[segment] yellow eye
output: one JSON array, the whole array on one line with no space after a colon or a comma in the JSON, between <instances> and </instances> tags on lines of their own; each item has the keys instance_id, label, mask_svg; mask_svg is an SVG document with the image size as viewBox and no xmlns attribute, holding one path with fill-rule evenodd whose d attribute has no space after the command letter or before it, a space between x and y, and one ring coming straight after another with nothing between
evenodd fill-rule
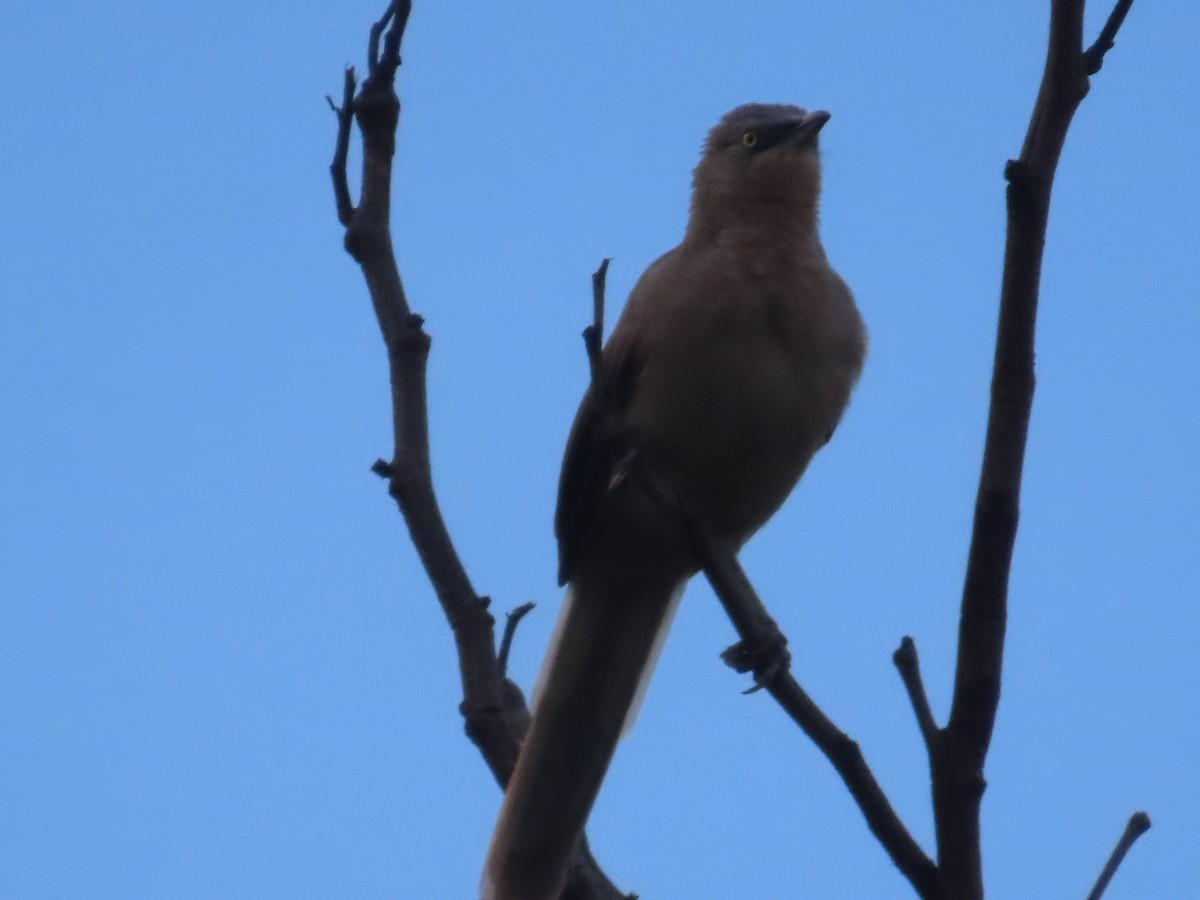
<instances>
[{"instance_id":1,"label":"yellow eye","mask_svg":"<svg viewBox=\"0 0 1200 900\"><path fill-rule=\"evenodd\" d=\"M757 135L752 131L747 131L742 136L742 143L744 147L751 148L757 144Z\"/></svg>"}]
</instances>

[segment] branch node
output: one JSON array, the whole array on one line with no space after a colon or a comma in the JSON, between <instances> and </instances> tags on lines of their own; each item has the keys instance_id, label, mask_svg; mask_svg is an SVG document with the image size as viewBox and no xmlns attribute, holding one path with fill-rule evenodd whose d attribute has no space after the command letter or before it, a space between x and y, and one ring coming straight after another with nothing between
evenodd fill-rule
<instances>
[{"instance_id":1,"label":"branch node","mask_svg":"<svg viewBox=\"0 0 1200 900\"><path fill-rule=\"evenodd\" d=\"M1131 7L1133 0L1118 0L1096 40L1084 53L1084 70L1087 76L1094 75L1101 69L1106 53L1115 46L1115 38Z\"/></svg>"},{"instance_id":2,"label":"branch node","mask_svg":"<svg viewBox=\"0 0 1200 900\"><path fill-rule=\"evenodd\" d=\"M1004 179L1014 188L1026 188L1038 186L1044 187L1048 186L1048 180L1031 166L1023 160L1011 159L1006 162L1004 170Z\"/></svg>"},{"instance_id":3,"label":"branch node","mask_svg":"<svg viewBox=\"0 0 1200 900\"><path fill-rule=\"evenodd\" d=\"M968 789L977 799L981 799L985 793L988 786L988 783L985 776L981 770L976 770L968 780Z\"/></svg>"},{"instance_id":4,"label":"branch node","mask_svg":"<svg viewBox=\"0 0 1200 900\"><path fill-rule=\"evenodd\" d=\"M432 338L423 328L424 319L414 314L406 318L395 339L395 347L390 349L402 355L414 352L421 356L427 356L432 343Z\"/></svg>"},{"instance_id":5,"label":"branch node","mask_svg":"<svg viewBox=\"0 0 1200 900\"><path fill-rule=\"evenodd\" d=\"M383 479L391 479L395 473L395 469L392 463L379 457L370 467L370 471Z\"/></svg>"}]
</instances>

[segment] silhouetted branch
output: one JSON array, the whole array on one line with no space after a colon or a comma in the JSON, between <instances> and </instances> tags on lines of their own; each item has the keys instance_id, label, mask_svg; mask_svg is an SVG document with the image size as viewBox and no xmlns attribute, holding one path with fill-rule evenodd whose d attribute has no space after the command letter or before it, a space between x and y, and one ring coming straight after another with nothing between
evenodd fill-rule
<instances>
[{"instance_id":1,"label":"silhouetted branch","mask_svg":"<svg viewBox=\"0 0 1200 900\"><path fill-rule=\"evenodd\" d=\"M503 676L503 666L495 645L494 621L488 610L489 600L475 593L445 525L432 483L429 448L426 370L431 341L419 316L410 311L391 244L390 215L393 159L400 104L394 89L394 76L400 64L400 45L411 9L411 0L393 0L380 20L372 25L368 48L368 76L355 96L354 69L346 69L342 106L330 102L338 116L338 131L331 171L339 220L345 227L344 247L362 268L385 345L389 362L393 415L393 458L376 462L371 469L389 480L389 492L396 502L454 635L464 696L461 708L467 732L501 786L510 778L529 716L519 689ZM608 900L624 897L600 870L582 839L573 857L568 887L573 897ZM357 120L363 140L362 189L358 207L352 204L346 172L351 119Z\"/></svg>"},{"instance_id":2,"label":"silhouetted branch","mask_svg":"<svg viewBox=\"0 0 1200 900\"><path fill-rule=\"evenodd\" d=\"M828 759L842 779L863 814L871 831L922 899L938 897L936 867L905 827L867 764L858 744L839 729L808 695L789 671L785 637L765 608L734 555L717 550L702 525L693 519L686 529L701 558L706 576L742 639L722 657L741 671L754 671L756 684L764 687Z\"/></svg>"},{"instance_id":3,"label":"silhouetted branch","mask_svg":"<svg viewBox=\"0 0 1200 900\"><path fill-rule=\"evenodd\" d=\"M1072 117L1089 90L1088 73L1098 60L1089 60L1082 49L1083 0L1053 0L1045 71L1020 157L1007 165L1008 229L987 433L962 602L957 663L951 711L932 760L934 804L941 882L947 896L969 900L983 897L979 812L985 784L983 771L999 700L1006 624L1008 583L1017 525L1022 474L1034 388L1034 336L1043 253L1053 178ZM1122 0L1101 37L1110 47L1128 4Z\"/></svg>"},{"instance_id":4,"label":"silhouetted branch","mask_svg":"<svg viewBox=\"0 0 1200 900\"><path fill-rule=\"evenodd\" d=\"M392 3L384 17L372 27L370 74L354 97L354 69L347 69L345 97L338 111L339 129L332 172L340 219L346 219L345 247L362 268L381 329L390 365L393 408L393 456L390 462L380 460L371 468L386 479L408 526L410 535L456 637L465 696L464 707L468 733L480 748L499 781L505 780L516 758L519 742L501 714L501 679L494 646L493 622L486 599L476 595L448 533L433 489L430 466L425 377L430 338L423 329L423 320L410 310L392 250L390 232L391 165L400 106L393 87L400 39L410 4ZM349 135L348 121L356 118L364 139L362 190L358 208L350 203L345 169ZM378 56L379 35L386 34L383 59Z\"/></svg>"},{"instance_id":5,"label":"silhouetted branch","mask_svg":"<svg viewBox=\"0 0 1200 900\"><path fill-rule=\"evenodd\" d=\"M1124 831L1086 900L1100 900L1109 883L1129 850L1135 841L1151 827L1150 817L1144 812L1138 811L1131 816Z\"/></svg>"}]
</instances>

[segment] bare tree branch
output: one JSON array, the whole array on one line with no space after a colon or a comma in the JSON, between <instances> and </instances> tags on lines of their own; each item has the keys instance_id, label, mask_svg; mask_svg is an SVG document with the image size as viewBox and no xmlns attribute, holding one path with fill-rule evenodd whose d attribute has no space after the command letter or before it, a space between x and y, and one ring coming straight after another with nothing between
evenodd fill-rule
<instances>
[{"instance_id":1,"label":"bare tree branch","mask_svg":"<svg viewBox=\"0 0 1200 900\"><path fill-rule=\"evenodd\" d=\"M1087 900L1100 900L1110 882L1127 853L1135 841L1151 827L1150 817L1144 812L1138 811L1131 816L1122 835L1118 841L1095 884L1088 895Z\"/></svg>"},{"instance_id":2,"label":"bare tree branch","mask_svg":"<svg viewBox=\"0 0 1200 900\"><path fill-rule=\"evenodd\" d=\"M389 492L396 501L455 638L464 697L461 708L467 734L480 751L497 781L503 786L511 776L529 716L519 689L506 679L495 646L494 621L488 610L489 600L475 593L448 532L433 488L429 448L426 371L431 339L423 328L423 320L410 309L393 252L390 230L392 167L400 106L394 87L395 72L401 63L399 49L411 9L411 0L392 0L381 19L371 26L368 48L368 76L355 96L355 70L346 70L342 106L330 102L338 116L338 131L331 171L339 220L345 227L344 248L361 265L388 354L393 410L393 455L391 461L377 461L371 469L389 480ZM605 877L582 839L573 857L568 888L576 898L620 898L625 896ZM363 138L362 187L358 207L351 200L346 172L351 120L357 121Z\"/></svg>"},{"instance_id":3,"label":"bare tree branch","mask_svg":"<svg viewBox=\"0 0 1200 900\"><path fill-rule=\"evenodd\" d=\"M983 897L980 822L980 805L985 786L983 770L998 707L1006 624L1008 583L1017 526L1021 480L1034 388L1034 334L1043 254L1053 178L1072 117L1089 90L1088 73L1097 69L1105 51L1111 45L1129 3L1122 0L1106 26L1094 60L1085 56L1082 46L1084 0L1053 0L1045 71L1020 158L1007 164L1008 229L987 434L961 609L958 656L951 711L933 758L933 789L940 876L947 896L969 900Z\"/></svg>"},{"instance_id":4,"label":"bare tree branch","mask_svg":"<svg viewBox=\"0 0 1200 900\"><path fill-rule=\"evenodd\" d=\"M789 659L784 636L765 608L735 556L717 550L698 521L693 518L686 529L703 563L705 573L742 640L723 654L725 661L742 671L754 671L756 684L763 686L828 759L842 779L866 819L869 828L921 898L939 897L936 867L905 827L870 769L857 743L840 730L808 695L789 670Z\"/></svg>"},{"instance_id":5,"label":"bare tree branch","mask_svg":"<svg viewBox=\"0 0 1200 900\"><path fill-rule=\"evenodd\" d=\"M465 695L464 713L468 731L501 781L512 768L518 748L518 741L501 714L500 679L494 647L493 621L485 600L475 593L448 533L433 489L429 456L425 374L430 341L421 318L411 312L396 265L390 237L390 199L392 160L400 106L393 87L397 59L378 58L379 34L395 36L384 45L397 48L410 4L392 3L384 17L372 27L370 73L356 97L342 108L354 111L364 140L362 195L346 226L345 247L363 269L388 354L391 373L394 453L391 462L374 469L389 478L390 492L399 504L415 546L455 634ZM344 180L344 171L335 174L335 184Z\"/></svg>"}]
</instances>

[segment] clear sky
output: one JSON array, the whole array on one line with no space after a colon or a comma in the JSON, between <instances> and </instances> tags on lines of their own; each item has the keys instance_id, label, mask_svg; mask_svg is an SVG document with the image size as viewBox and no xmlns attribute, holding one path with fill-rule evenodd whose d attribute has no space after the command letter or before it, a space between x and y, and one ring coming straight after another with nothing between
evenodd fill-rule
<instances>
[{"instance_id":1,"label":"clear sky","mask_svg":"<svg viewBox=\"0 0 1200 900\"><path fill-rule=\"evenodd\" d=\"M385 358L358 269L343 252L327 175L342 64L362 61L367 28L385 2L17 3L0 30L0 193L4 208L0 257L0 895L8 897L470 897L501 794L462 732L452 642L395 509L368 465L391 451ZM829 256L853 288L872 332L872 352L850 412L787 506L745 551L744 562L790 637L799 678L863 749L914 834L932 848L926 760L890 654L905 633L916 637L937 714L946 711L958 601L985 413L1003 234L1003 162L1019 151L1042 66L1048 3L761 3L417 3L405 44L395 234L405 285L435 339L430 369L436 484L474 584L503 610L536 598L514 652L514 675L529 686L558 606L551 521L561 447L587 372L578 333L589 317L589 273L609 255L614 306L647 263L680 238L699 141L723 111L751 99L826 108L823 232ZM1131 812L1144 807L1155 821L1111 886L1110 898L1193 898L1200 879L1200 495L1196 344L1200 338L1200 82L1194 66L1200 7L1184 0L1139 1L1078 115L1058 174L1043 283L1038 385L1013 581L1003 702L987 773L985 860L993 898L1082 897ZM635 732L621 747L590 826L596 853L619 885L649 898L911 897L828 764L771 702L717 660L733 634L704 584L690 589ZM1094 2L1093 37L1108 8Z\"/></svg>"}]
</instances>

